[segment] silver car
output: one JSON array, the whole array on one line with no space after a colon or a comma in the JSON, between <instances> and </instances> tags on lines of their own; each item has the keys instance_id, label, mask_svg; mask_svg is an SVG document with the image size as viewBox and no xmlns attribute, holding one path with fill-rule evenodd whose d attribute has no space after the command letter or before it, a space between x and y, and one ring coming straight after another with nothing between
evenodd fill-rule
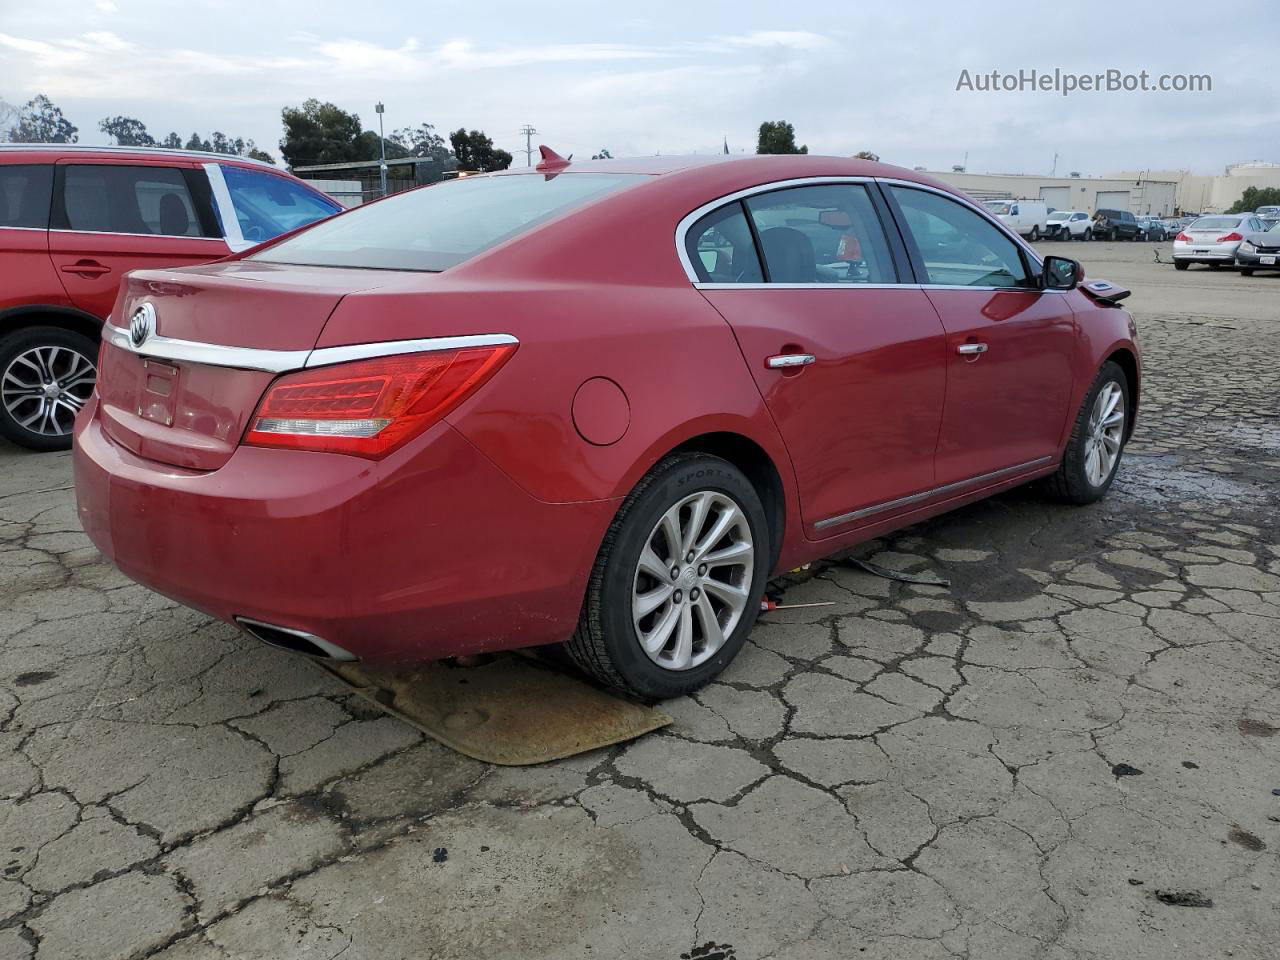
<instances>
[{"instance_id":1,"label":"silver car","mask_svg":"<svg viewBox=\"0 0 1280 960\"><path fill-rule=\"evenodd\" d=\"M1237 250L1236 259L1242 275L1250 276L1258 269L1280 271L1280 222L1276 222L1265 232L1252 232L1247 234Z\"/></svg>"},{"instance_id":2,"label":"silver car","mask_svg":"<svg viewBox=\"0 0 1280 960\"><path fill-rule=\"evenodd\" d=\"M1201 217L1185 228L1175 239L1173 246L1174 266L1179 270L1185 270L1193 263L1204 263L1215 269L1223 265L1235 265L1237 250L1247 233L1261 233L1266 229L1254 213L1214 215Z\"/></svg>"}]
</instances>

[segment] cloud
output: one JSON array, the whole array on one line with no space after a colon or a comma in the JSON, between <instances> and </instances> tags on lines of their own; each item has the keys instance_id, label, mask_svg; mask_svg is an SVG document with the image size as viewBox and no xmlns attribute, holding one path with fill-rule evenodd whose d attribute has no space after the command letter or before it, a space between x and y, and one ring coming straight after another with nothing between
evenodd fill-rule
<instances>
[{"instance_id":1,"label":"cloud","mask_svg":"<svg viewBox=\"0 0 1280 960\"><path fill-rule=\"evenodd\" d=\"M112 0L95 0L94 4L96 9L100 12L106 14L113 14L118 12L118 5Z\"/></svg>"}]
</instances>

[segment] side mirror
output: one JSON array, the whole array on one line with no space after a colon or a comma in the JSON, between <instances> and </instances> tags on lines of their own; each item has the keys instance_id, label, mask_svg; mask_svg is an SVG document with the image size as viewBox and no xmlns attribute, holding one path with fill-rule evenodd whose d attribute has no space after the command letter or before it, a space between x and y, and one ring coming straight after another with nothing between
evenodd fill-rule
<instances>
[{"instance_id":1,"label":"side mirror","mask_svg":"<svg viewBox=\"0 0 1280 960\"><path fill-rule=\"evenodd\" d=\"M1079 263L1069 258L1051 255L1045 258L1043 268L1044 288L1052 290L1073 290L1083 278L1084 274L1083 269Z\"/></svg>"}]
</instances>

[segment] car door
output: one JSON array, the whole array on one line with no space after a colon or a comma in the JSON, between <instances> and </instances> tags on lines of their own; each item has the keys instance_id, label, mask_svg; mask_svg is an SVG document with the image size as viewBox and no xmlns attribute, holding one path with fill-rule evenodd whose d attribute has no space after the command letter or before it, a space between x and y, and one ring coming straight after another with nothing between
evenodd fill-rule
<instances>
[{"instance_id":1,"label":"car door","mask_svg":"<svg viewBox=\"0 0 1280 960\"><path fill-rule=\"evenodd\" d=\"M900 502L933 486L933 459L945 385L943 328L925 293L911 284L901 240L883 229L887 209L875 183L847 181L760 190L704 215L684 232L688 260L695 266L700 290L731 325L752 374L788 448L799 489L802 515L809 537L825 538L891 514Z\"/></svg>"},{"instance_id":2,"label":"car door","mask_svg":"<svg viewBox=\"0 0 1280 960\"><path fill-rule=\"evenodd\" d=\"M25 304L60 304L64 298L49 256L47 233L54 166L49 163L0 164L0 311Z\"/></svg>"},{"instance_id":3,"label":"car door","mask_svg":"<svg viewBox=\"0 0 1280 960\"><path fill-rule=\"evenodd\" d=\"M936 456L936 484L941 487L993 480L1046 464L1058 455L1073 383L1072 363L1076 334L1074 315L1064 294L1038 288L1037 265L1015 240L966 202L927 188L891 186L888 190L918 275L945 328L947 367L946 394Z\"/></svg>"},{"instance_id":4,"label":"car door","mask_svg":"<svg viewBox=\"0 0 1280 960\"><path fill-rule=\"evenodd\" d=\"M112 307L123 273L138 268L188 265L219 259L230 254L210 205L208 181L197 163L82 159L60 160L56 168L49 245L50 255L68 297L78 308L105 319Z\"/></svg>"}]
</instances>

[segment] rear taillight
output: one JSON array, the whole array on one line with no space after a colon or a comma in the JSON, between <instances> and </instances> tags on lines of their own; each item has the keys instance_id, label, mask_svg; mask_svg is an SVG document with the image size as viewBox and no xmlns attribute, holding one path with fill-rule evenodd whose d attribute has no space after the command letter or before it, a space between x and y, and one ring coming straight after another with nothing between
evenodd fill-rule
<instances>
[{"instance_id":1,"label":"rear taillight","mask_svg":"<svg viewBox=\"0 0 1280 960\"><path fill-rule=\"evenodd\" d=\"M1179 232L1175 239L1180 242L1188 243L1192 242L1191 238L1184 232Z\"/></svg>"},{"instance_id":2,"label":"rear taillight","mask_svg":"<svg viewBox=\"0 0 1280 960\"><path fill-rule=\"evenodd\" d=\"M437 422L488 379L506 362L515 349L514 344L374 358L290 373L273 382L257 408L243 442L249 445L345 453L379 459Z\"/></svg>"},{"instance_id":3,"label":"rear taillight","mask_svg":"<svg viewBox=\"0 0 1280 960\"><path fill-rule=\"evenodd\" d=\"M1237 232L1233 232L1218 238L1217 243L1236 242L1243 240L1243 238L1241 234Z\"/></svg>"}]
</instances>

